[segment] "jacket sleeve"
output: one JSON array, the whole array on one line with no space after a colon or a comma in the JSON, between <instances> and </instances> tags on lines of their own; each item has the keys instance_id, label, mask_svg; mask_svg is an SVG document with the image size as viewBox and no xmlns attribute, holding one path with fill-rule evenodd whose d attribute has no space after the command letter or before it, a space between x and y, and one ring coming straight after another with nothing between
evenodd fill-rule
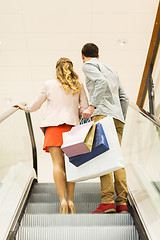
<instances>
[{"instance_id":1,"label":"jacket sleeve","mask_svg":"<svg viewBox=\"0 0 160 240\"><path fill-rule=\"evenodd\" d=\"M90 105L93 105L94 107L98 107L99 104L105 94L105 92L107 87L107 83L106 79L103 75L98 69L98 68L93 65L90 63L85 63L83 66L83 70L85 75L90 81L94 81L95 83L95 88L92 96L91 97L90 101Z\"/></svg>"},{"instance_id":2,"label":"jacket sleeve","mask_svg":"<svg viewBox=\"0 0 160 240\"><path fill-rule=\"evenodd\" d=\"M126 116L128 108L129 103L129 99L124 90L119 80L119 97L122 110L124 118L125 120L126 118Z\"/></svg>"},{"instance_id":3,"label":"jacket sleeve","mask_svg":"<svg viewBox=\"0 0 160 240\"><path fill-rule=\"evenodd\" d=\"M80 110L79 108L80 116L84 110L89 106L88 101L88 100L85 89L84 88L83 83L82 85L82 89L80 91L79 100Z\"/></svg>"},{"instance_id":4,"label":"jacket sleeve","mask_svg":"<svg viewBox=\"0 0 160 240\"><path fill-rule=\"evenodd\" d=\"M31 112L37 111L42 105L46 100L47 98L47 87L45 83L44 83L42 88L39 94L33 102L33 103L28 105L27 108L28 106L28 111Z\"/></svg>"}]
</instances>

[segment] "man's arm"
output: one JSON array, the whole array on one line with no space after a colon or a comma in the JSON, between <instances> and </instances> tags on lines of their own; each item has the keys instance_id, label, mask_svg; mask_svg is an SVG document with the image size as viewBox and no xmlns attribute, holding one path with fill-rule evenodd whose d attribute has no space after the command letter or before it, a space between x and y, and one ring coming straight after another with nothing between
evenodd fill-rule
<instances>
[{"instance_id":1,"label":"man's arm","mask_svg":"<svg viewBox=\"0 0 160 240\"><path fill-rule=\"evenodd\" d=\"M119 83L119 96L122 110L124 118L125 120L127 112L129 103L129 99L124 90L120 82Z\"/></svg>"},{"instance_id":2,"label":"man's arm","mask_svg":"<svg viewBox=\"0 0 160 240\"><path fill-rule=\"evenodd\" d=\"M90 96L90 105L92 105L96 107L98 107L99 104L105 93L107 87L107 83L106 79L102 73L101 73L97 67L90 63L85 63L83 66L83 70L86 77L90 80L95 82L95 88L93 94L93 96Z\"/></svg>"},{"instance_id":3,"label":"man's arm","mask_svg":"<svg viewBox=\"0 0 160 240\"><path fill-rule=\"evenodd\" d=\"M100 73L99 69L92 64L91 63L87 63L83 65L83 70L85 75L89 80L94 81L95 88L93 92L93 96L90 96L90 106L83 112L82 117L85 118L90 118L93 113L94 113L94 109L98 106L102 99L105 93L105 91L107 87L107 82L105 78L101 72Z\"/></svg>"}]
</instances>

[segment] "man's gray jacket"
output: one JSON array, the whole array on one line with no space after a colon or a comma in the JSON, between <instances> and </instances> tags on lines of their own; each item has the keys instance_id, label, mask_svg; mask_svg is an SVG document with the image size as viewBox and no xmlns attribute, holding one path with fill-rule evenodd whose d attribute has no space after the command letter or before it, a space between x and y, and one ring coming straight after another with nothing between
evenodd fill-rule
<instances>
[{"instance_id":1,"label":"man's gray jacket","mask_svg":"<svg viewBox=\"0 0 160 240\"><path fill-rule=\"evenodd\" d=\"M86 77L86 84L88 91L90 99L90 105L92 105L96 108L92 116L99 115L108 115L113 117L121 121L121 122L125 122L125 119L128 107L129 100L119 80L117 73L109 67L102 63L96 58L90 58L92 59L88 61L83 64L83 70Z\"/></svg>"}]
</instances>

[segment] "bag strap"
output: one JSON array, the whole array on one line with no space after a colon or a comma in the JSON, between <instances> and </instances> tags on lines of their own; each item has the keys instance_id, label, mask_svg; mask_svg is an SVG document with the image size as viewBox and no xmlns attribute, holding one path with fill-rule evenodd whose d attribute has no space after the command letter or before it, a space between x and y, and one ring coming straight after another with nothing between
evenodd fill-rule
<instances>
[{"instance_id":1,"label":"bag strap","mask_svg":"<svg viewBox=\"0 0 160 240\"><path fill-rule=\"evenodd\" d=\"M85 119L81 118L80 125L87 123L87 122L91 122L91 118L87 119Z\"/></svg>"}]
</instances>

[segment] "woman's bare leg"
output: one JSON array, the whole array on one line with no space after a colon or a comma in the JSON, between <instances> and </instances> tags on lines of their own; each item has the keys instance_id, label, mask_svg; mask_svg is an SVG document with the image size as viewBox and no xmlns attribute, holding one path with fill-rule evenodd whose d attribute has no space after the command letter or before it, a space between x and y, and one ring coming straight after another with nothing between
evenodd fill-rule
<instances>
[{"instance_id":1,"label":"woman's bare leg","mask_svg":"<svg viewBox=\"0 0 160 240\"><path fill-rule=\"evenodd\" d=\"M68 213L68 209L67 202L65 196L66 183L65 168L64 160L62 152L63 151L59 148L61 147L48 147L50 153L52 158L53 164L53 175L57 191L60 200L61 206L61 213Z\"/></svg>"},{"instance_id":2,"label":"woman's bare leg","mask_svg":"<svg viewBox=\"0 0 160 240\"><path fill-rule=\"evenodd\" d=\"M73 214L76 213L75 207L73 203L74 195L75 183L73 182L67 182L67 195L68 209L69 213Z\"/></svg>"}]
</instances>

